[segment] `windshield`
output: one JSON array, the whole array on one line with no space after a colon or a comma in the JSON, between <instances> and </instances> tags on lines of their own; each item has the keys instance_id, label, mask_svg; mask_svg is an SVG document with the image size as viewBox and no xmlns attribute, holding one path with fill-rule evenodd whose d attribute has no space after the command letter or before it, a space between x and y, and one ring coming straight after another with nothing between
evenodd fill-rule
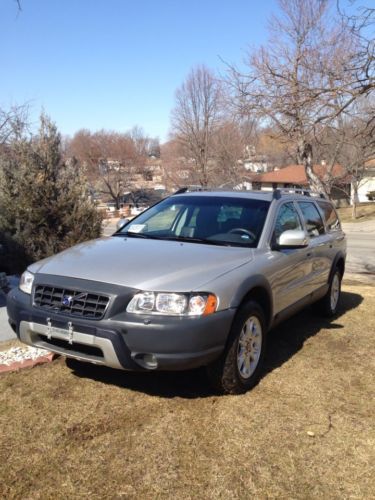
<instances>
[{"instance_id":1,"label":"windshield","mask_svg":"<svg viewBox=\"0 0 375 500\"><path fill-rule=\"evenodd\" d=\"M187 196L179 195L164 200L137 217L124 226L116 235L144 238L167 239L219 245L256 247L259 241L269 206L268 201L250 199L238 197L217 196L213 197L203 196Z\"/></svg>"}]
</instances>

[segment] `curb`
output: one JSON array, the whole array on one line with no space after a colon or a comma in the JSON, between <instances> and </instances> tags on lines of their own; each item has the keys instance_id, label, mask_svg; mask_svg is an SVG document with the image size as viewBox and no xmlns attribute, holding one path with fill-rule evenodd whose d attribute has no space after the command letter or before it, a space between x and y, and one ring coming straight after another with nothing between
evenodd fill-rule
<instances>
[{"instance_id":1,"label":"curb","mask_svg":"<svg viewBox=\"0 0 375 500\"><path fill-rule=\"evenodd\" d=\"M32 368L35 366L51 362L60 355L53 353L48 353L48 354L41 356L35 359L27 359L23 361L19 361L6 365L4 364L0 365L0 374L5 373L16 371L26 368Z\"/></svg>"}]
</instances>

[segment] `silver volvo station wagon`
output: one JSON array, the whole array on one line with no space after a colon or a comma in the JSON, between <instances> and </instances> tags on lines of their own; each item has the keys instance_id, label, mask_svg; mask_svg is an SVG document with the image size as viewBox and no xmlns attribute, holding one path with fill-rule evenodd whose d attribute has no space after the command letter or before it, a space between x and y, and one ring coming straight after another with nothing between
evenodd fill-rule
<instances>
[{"instance_id":1,"label":"silver volvo station wagon","mask_svg":"<svg viewBox=\"0 0 375 500\"><path fill-rule=\"evenodd\" d=\"M9 321L22 342L80 360L124 370L182 370L205 366L209 377L218 391L225 393L241 393L255 385L259 379L266 348L267 332L279 322L315 301L324 315L333 316L337 311L346 255L346 241L336 212L331 202L323 197L306 192L276 190L272 192L258 191L195 191L180 190L129 221L113 235L77 245L56 255L31 265L22 276L19 288L9 292L7 303Z\"/></svg>"}]
</instances>

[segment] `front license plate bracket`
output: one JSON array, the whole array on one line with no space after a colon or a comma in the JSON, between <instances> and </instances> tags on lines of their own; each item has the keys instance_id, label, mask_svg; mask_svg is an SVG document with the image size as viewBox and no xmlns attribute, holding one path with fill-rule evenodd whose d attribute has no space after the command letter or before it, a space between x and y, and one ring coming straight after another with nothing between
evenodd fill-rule
<instances>
[{"instance_id":1,"label":"front license plate bracket","mask_svg":"<svg viewBox=\"0 0 375 500\"><path fill-rule=\"evenodd\" d=\"M63 335L67 335L69 344L73 344L73 338L74 330L72 322L68 322L68 329L63 329L52 326L52 323L50 318L48 316L47 321L47 339L49 340L51 339L53 334Z\"/></svg>"}]
</instances>

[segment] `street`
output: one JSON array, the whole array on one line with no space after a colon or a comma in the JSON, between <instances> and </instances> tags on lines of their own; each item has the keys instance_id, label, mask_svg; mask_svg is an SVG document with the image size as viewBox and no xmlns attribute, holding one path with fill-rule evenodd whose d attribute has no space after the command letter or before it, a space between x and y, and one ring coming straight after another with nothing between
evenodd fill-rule
<instances>
[{"instance_id":1,"label":"street","mask_svg":"<svg viewBox=\"0 0 375 500\"><path fill-rule=\"evenodd\" d=\"M370 282L375 284L375 220L352 223L344 223L343 228L347 236L347 250L346 275L360 275L356 278L366 283Z\"/></svg>"}]
</instances>

